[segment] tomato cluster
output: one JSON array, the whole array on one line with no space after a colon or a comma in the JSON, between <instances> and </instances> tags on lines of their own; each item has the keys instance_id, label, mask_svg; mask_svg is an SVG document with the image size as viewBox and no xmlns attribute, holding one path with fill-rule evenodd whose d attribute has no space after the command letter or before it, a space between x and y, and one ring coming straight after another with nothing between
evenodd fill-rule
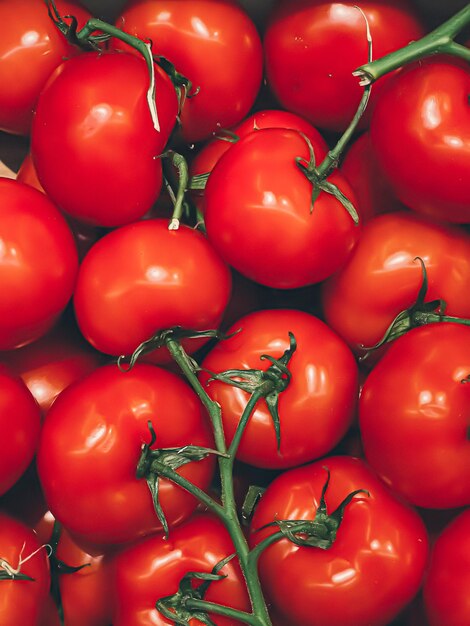
<instances>
[{"instance_id":1,"label":"tomato cluster","mask_svg":"<svg viewBox=\"0 0 470 626\"><path fill-rule=\"evenodd\" d=\"M0 464L0 626L163 626L171 624L234 626L468 626L470 565L470 182L470 53L462 29L470 23L468 5L429 36L434 20L413 0L306 0L253 3L234 0L128 0L101 20L104 4L67 0L1 0L0 9L0 137L16 136L23 158L0 181L0 429L4 436Z\"/></svg>"}]
</instances>

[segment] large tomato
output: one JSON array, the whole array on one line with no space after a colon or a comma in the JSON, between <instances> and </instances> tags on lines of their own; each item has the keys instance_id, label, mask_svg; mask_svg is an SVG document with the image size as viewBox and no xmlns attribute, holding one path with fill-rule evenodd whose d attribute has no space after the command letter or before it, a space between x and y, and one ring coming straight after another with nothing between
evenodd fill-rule
<instances>
[{"instance_id":1,"label":"large tomato","mask_svg":"<svg viewBox=\"0 0 470 626\"><path fill-rule=\"evenodd\" d=\"M0 623L5 626L38 626L48 596L50 581L48 558L45 546L41 546L36 535L32 529L0 511ZM10 578L14 572L28 577L32 580Z\"/></svg>"},{"instance_id":2,"label":"large tomato","mask_svg":"<svg viewBox=\"0 0 470 626\"><path fill-rule=\"evenodd\" d=\"M62 63L64 57L75 55L80 50L69 44L49 16L45 2L34 0L1 0L0 5L0 83L6 87L0 90L0 130L18 134L29 134L34 108L40 92L53 70ZM73 1L57 0L56 5L62 15L75 15L80 28L89 19L90 14Z\"/></svg>"},{"instance_id":3,"label":"large tomato","mask_svg":"<svg viewBox=\"0 0 470 626\"><path fill-rule=\"evenodd\" d=\"M340 268L346 262L359 236L359 229L347 211L334 196L322 190L311 211L313 185L298 166L296 159L300 157L308 162L310 158L308 142L299 132L280 128L268 128L251 133L232 146L217 163L209 177L205 191L205 222L209 239L224 260L245 276L264 285L283 289L299 287L322 281ZM333 173L329 178L354 204L355 200L351 188L339 173ZM313 153L318 154L313 145Z\"/></svg>"},{"instance_id":4,"label":"large tomato","mask_svg":"<svg viewBox=\"0 0 470 626\"><path fill-rule=\"evenodd\" d=\"M345 130L354 116L362 94L358 79L352 75L353 71L368 61L368 48L366 34L366 18L369 25L373 42L373 54L375 59L402 47L424 35L423 30L407 0L366 0L358 2L345 2L318 0L283 0L269 18L264 40L264 44L268 84L279 101L285 108L304 116L316 126L335 131ZM373 86L371 95L372 107L376 96L387 79L383 79ZM370 116L366 113L364 121Z\"/></svg>"},{"instance_id":5,"label":"large tomato","mask_svg":"<svg viewBox=\"0 0 470 626\"><path fill-rule=\"evenodd\" d=\"M206 139L220 127L227 128L241 121L252 107L261 84L262 74L262 47L255 25L238 3L228 0L137 0L130 2L116 22L117 26L127 32L152 41L154 55L163 55L175 65L177 70L192 82L192 88L189 94L195 96L185 100L181 113L182 133L185 140L193 142ZM123 47L118 41L117 46Z\"/></svg>"},{"instance_id":6,"label":"large tomato","mask_svg":"<svg viewBox=\"0 0 470 626\"><path fill-rule=\"evenodd\" d=\"M470 72L467 64L451 58L439 57L424 60L403 69L389 81L379 98L371 122L371 138L376 160L388 179L397 197L411 209L449 222L470 223L470 206L468 200L470 193L470 113L468 105L468 95L470 88Z\"/></svg>"},{"instance_id":7,"label":"large tomato","mask_svg":"<svg viewBox=\"0 0 470 626\"><path fill-rule=\"evenodd\" d=\"M251 542L257 544L277 530L275 526L263 527L277 520L314 520L327 476L326 466L332 474L325 498L328 513L332 513L351 492L364 488L369 494L357 494L345 508L343 520L332 545L326 549L308 546L297 546L285 537L270 546L261 554L259 567L262 584L274 607L294 626L386 626L416 594L421 584L427 559L428 541L424 524L417 513L400 502L362 461L356 458L335 456L283 473L269 485L255 511L251 527Z\"/></svg>"},{"instance_id":8,"label":"large tomato","mask_svg":"<svg viewBox=\"0 0 470 626\"><path fill-rule=\"evenodd\" d=\"M231 369L267 369L272 363L259 357L266 354L278 359L289 346L289 331L294 334L298 346L287 366L293 376L288 386L279 396L279 411L281 444L278 452L274 425L265 400L260 400L244 432L237 455L240 460L255 466L269 468L284 468L302 464L326 454L342 437L350 425L354 414L358 395L358 380L357 365L351 352L344 342L319 319L304 312L293 310L264 310L249 314L234 323L228 332L240 331L211 350L201 365L211 372L219 373ZM206 389L211 398L221 405L225 436L231 441L249 397L249 393L220 381L210 381ZM210 375L203 372L200 378L206 382Z\"/></svg>"},{"instance_id":9,"label":"large tomato","mask_svg":"<svg viewBox=\"0 0 470 626\"><path fill-rule=\"evenodd\" d=\"M424 603L430 626L464 626L470 622L470 608L468 591L470 583L470 509L467 509L455 518L444 530L434 545L431 557L431 561L424 587Z\"/></svg>"},{"instance_id":10,"label":"large tomato","mask_svg":"<svg viewBox=\"0 0 470 626\"><path fill-rule=\"evenodd\" d=\"M164 626L174 623L165 619L155 607L157 600L177 592L180 580L189 572L202 572L209 573L217 563L234 553L235 549L228 533L221 522L215 517L206 514L194 516L171 533L170 542L159 535L147 538L120 553L116 559L115 589L117 600L113 626ZM227 577L222 580L212 582L204 597L206 601L218 603L241 610L250 611L250 605L241 571L235 558L220 570L220 574ZM219 626L241 626L241 622L224 617L211 615ZM190 623L195 626L202 623L194 618Z\"/></svg>"},{"instance_id":11,"label":"large tomato","mask_svg":"<svg viewBox=\"0 0 470 626\"><path fill-rule=\"evenodd\" d=\"M392 488L417 506L432 508L451 508L470 505L470 442L468 436L470 425L470 386L465 379L470 376L469 356L470 344L470 328L452 323L443 322L415 328L397 339L367 378L361 394L359 409L360 428L366 458L371 465Z\"/></svg>"},{"instance_id":12,"label":"large tomato","mask_svg":"<svg viewBox=\"0 0 470 626\"><path fill-rule=\"evenodd\" d=\"M230 297L231 277L228 269L201 233L183 225L176 231L168 231L168 223L164 218L143 221L118 229L99 240L90 251L81 265L74 300L78 323L86 339L99 350L112 355L131 354L140 343L148 339L156 332L179 325L189 329L202 330L217 328ZM201 345L201 340L191 340L186 345L190 351ZM154 354L155 360L165 358L160 351Z\"/></svg>"},{"instance_id":13,"label":"large tomato","mask_svg":"<svg viewBox=\"0 0 470 626\"><path fill-rule=\"evenodd\" d=\"M0 298L0 350L7 350L24 345L44 335L53 325L67 305L74 289L78 265L77 250L72 234L63 216L47 197L29 186L10 179L0 178L0 283L2 287Z\"/></svg>"},{"instance_id":14,"label":"large tomato","mask_svg":"<svg viewBox=\"0 0 470 626\"><path fill-rule=\"evenodd\" d=\"M12 374L4 365L0 363L0 426L4 443L0 460L0 496L11 488L25 471L32 460L35 453L39 438L40 426L40 411L36 402L21 378Z\"/></svg>"},{"instance_id":15,"label":"large tomato","mask_svg":"<svg viewBox=\"0 0 470 626\"><path fill-rule=\"evenodd\" d=\"M42 430L37 457L38 471L47 501L53 514L85 548L128 542L162 528L154 508L150 491L144 478L138 480L136 472L143 444L151 442L148 421L152 422L158 439L152 448L178 447L188 445L212 447L212 437L198 398L179 376L148 364L137 364L133 370L123 374L115 365L103 366L62 392L49 411ZM169 525L174 526L190 515L197 503L194 497L162 478L159 490L161 505ZM213 456L200 461L189 463L178 469L180 473L203 489L209 487L214 467Z\"/></svg>"},{"instance_id":16,"label":"large tomato","mask_svg":"<svg viewBox=\"0 0 470 626\"><path fill-rule=\"evenodd\" d=\"M465 231L423 218L411 213L397 212L375 217L368 222L363 229L360 241L346 266L324 284L322 292L322 304L327 323L342 336L359 355L364 353L360 346L370 347L380 340L396 316L415 303L422 281L422 267L415 257L421 257L425 264L429 281L426 301L443 298L448 305L447 312L451 315L470 317L470 293L467 288L470 277L470 237Z\"/></svg>"},{"instance_id":17,"label":"large tomato","mask_svg":"<svg viewBox=\"0 0 470 626\"><path fill-rule=\"evenodd\" d=\"M150 76L144 59L127 53L90 52L70 59L62 64L50 78L39 99L33 123L31 139L32 156L39 180L45 191L66 213L80 220L100 226L113 227L139 219L149 210L159 195L162 180L161 161L158 157L163 151L176 120L178 104L175 90L169 78L159 67L155 66L156 100L160 131L154 128L147 100Z\"/></svg>"}]
</instances>

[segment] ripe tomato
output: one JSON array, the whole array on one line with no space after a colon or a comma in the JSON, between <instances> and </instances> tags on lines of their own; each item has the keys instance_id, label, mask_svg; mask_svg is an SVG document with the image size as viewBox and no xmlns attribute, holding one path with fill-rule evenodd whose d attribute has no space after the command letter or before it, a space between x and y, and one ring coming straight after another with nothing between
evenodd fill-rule
<instances>
[{"instance_id":1,"label":"ripe tomato","mask_svg":"<svg viewBox=\"0 0 470 626\"><path fill-rule=\"evenodd\" d=\"M40 413L39 408L33 397L23 381L12 373L4 365L0 363L0 426L4 443L0 457L0 496L9 490L26 470L32 460L35 453L39 438L40 426Z\"/></svg>"},{"instance_id":2,"label":"ripe tomato","mask_svg":"<svg viewBox=\"0 0 470 626\"><path fill-rule=\"evenodd\" d=\"M153 506L151 494L145 479L136 479L136 471L143 444L151 441L147 421L151 420L157 434L157 441L153 448L177 447L187 445L212 447L212 437L198 398L180 377L150 364L139 364L124 375L115 365L103 366L62 392L52 406L46 418L41 435L37 458L38 470L46 499L55 518L67 528L79 544L87 549L128 542L162 528ZM159 489L161 505L169 525L174 526L189 516L196 506L194 497L167 480L161 480ZM177 471L203 489L209 487L214 467L213 458L209 457L201 461L185 464Z\"/></svg>"},{"instance_id":3,"label":"ripe tomato","mask_svg":"<svg viewBox=\"0 0 470 626\"><path fill-rule=\"evenodd\" d=\"M102 363L102 355L92 349L79 333L75 325L69 320L64 319L49 332L39 340L21 348L0 354L0 361L6 362L11 370L22 378L39 405L44 417L58 394L73 382L81 378L92 371Z\"/></svg>"},{"instance_id":4,"label":"ripe tomato","mask_svg":"<svg viewBox=\"0 0 470 626\"><path fill-rule=\"evenodd\" d=\"M39 180L48 195L69 215L87 223L108 227L118 226L141 218L151 207L159 195L162 180L161 161L157 158L163 151L176 120L177 112L177 96L169 77L159 68L155 66L156 101L160 127L159 133L154 129L147 101L147 92L149 85L149 73L144 59L127 53L90 52L68 60L59 67L50 78L39 99L32 128L31 149Z\"/></svg>"},{"instance_id":5,"label":"ripe tomato","mask_svg":"<svg viewBox=\"0 0 470 626\"><path fill-rule=\"evenodd\" d=\"M468 598L468 592L470 581L470 509L467 509L455 518L444 530L435 543L432 551L431 560L424 588L424 603L430 626L463 626L470 622L470 608Z\"/></svg>"},{"instance_id":6,"label":"ripe tomato","mask_svg":"<svg viewBox=\"0 0 470 626\"><path fill-rule=\"evenodd\" d=\"M2 292L0 298L0 350L7 350L24 345L40 337L50 329L65 308L71 296L75 283L78 265L77 252L73 237L64 218L48 198L29 186L10 179L0 178L0 281Z\"/></svg>"},{"instance_id":7,"label":"ripe tomato","mask_svg":"<svg viewBox=\"0 0 470 626\"><path fill-rule=\"evenodd\" d=\"M126 226L108 234L98 241L85 258L80 268L74 299L76 316L81 330L87 340L100 351L113 355L131 354L139 344L152 336L155 332L178 325L197 330L217 328L230 296L231 281L230 272L201 233L183 225L176 231L168 231L168 222L163 219L152 219ZM185 345L191 351L202 345L203 340L189 340ZM166 350L153 353L153 359L165 359Z\"/></svg>"},{"instance_id":8,"label":"ripe tomato","mask_svg":"<svg viewBox=\"0 0 470 626\"><path fill-rule=\"evenodd\" d=\"M76 55L79 49L68 43L66 39L59 31L49 16L45 3L34 0L3 0L0 4L0 84L8 87L0 90L0 130L23 135L29 134L34 108L40 92L50 75L62 62L64 57ZM62 15L73 15L77 18L79 27L83 26L91 15L73 1L57 0L56 5Z\"/></svg>"},{"instance_id":9,"label":"ripe tomato","mask_svg":"<svg viewBox=\"0 0 470 626\"><path fill-rule=\"evenodd\" d=\"M249 278L264 285L285 289L295 288L322 281L340 268L346 262L359 236L359 229L347 211L335 197L321 190L311 213L312 184L296 164L297 156L309 161L309 148L305 139L296 131L272 128L251 133L232 146L219 161L209 177L205 191L205 223L209 240L227 263ZM334 173L329 178L354 204L355 200L351 189L340 174Z\"/></svg>"},{"instance_id":10,"label":"ripe tomato","mask_svg":"<svg viewBox=\"0 0 470 626\"><path fill-rule=\"evenodd\" d=\"M189 572L210 572L217 563L235 552L234 546L226 529L218 519L208 514L198 514L173 531L168 542L160 535L149 537L121 552L116 558L115 574L116 608L113 626L163 626L171 624L155 607L156 601L163 597L176 593L180 580ZM222 604L241 610L250 611L250 606L241 572L236 559L233 559L219 571L227 577L222 580L213 582L203 598L208 601ZM240 622L220 616L211 616L219 626L239 626ZM191 620L191 624L202 624L197 620ZM136 579L140 581L137 586Z\"/></svg>"},{"instance_id":11,"label":"ripe tomato","mask_svg":"<svg viewBox=\"0 0 470 626\"><path fill-rule=\"evenodd\" d=\"M424 35L423 30L407 0L366 0L358 2L343 2L319 0L298 0L294 2L283 0L273 12L268 22L264 40L265 59L268 84L283 107L304 116L316 126L333 131L344 131L354 116L362 95L362 89L352 71L368 61L365 15L369 24L373 43L374 58L378 58L402 47ZM371 93L371 108L377 95L388 78L383 78L374 86ZM366 113L364 123L370 116Z\"/></svg>"},{"instance_id":12,"label":"ripe tomato","mask_svg":"<svg viewBox=\"0 0 470 626\"><path fill-rule=\"evenodd\" d=\"M266 593L274 606L294 626L385 626L401 611L417 592L421 583L427 559L428 543L425 527L418 514L400 502L362 461L354 458L336 456L285 472L275 479L268 487L256 508L251 527L251 542L256 544L275 532L277 528L263 526L275 520L312 520L320 503L321 492L327 478L326 465L332 476L325 497L328 512L332 513L348 494L358 489L367 489L370 495L359 494L346 506L342 523L332 546L327 549L296 545L285 538L271 545L262 553L259 564L260 577Z\"/></svg>"},{"instance_id":13,"label":"ripe tomato","mask_svg":"<svg viewBox=\"0 0 470 626\"><path fill-rule=\"evenodd\" d=\"M10 569L30 577L34 580L8 579L0 579L1 600L0 605L0 623L4 626L37 626L43 611L43 607L48 597L50 580L47 554L45 546L41 546L33 530L20 522L0 511L0 574L5 576Z\"/></svg>"},{"instance_id":14,"label":"ripe tomato","mask_svg":"<svg viewBox=\"0 0 470 626\"><path fill-rule=\"evenodd\" d=\"M470 442L468 438L470 423L470 386L462 382L470 373L468 357L470 346L470 329L465 326L444 322L415 328L396 340L367 378L360 399L359 421L366 459L378 473L396 492L401 494L416 506L432 508L451 508L470 505Z\"/></svg>"},{"instance_id":15,"label":"ripe tomato","mask_svg":"<svg viewBox=\"0 0 470 626\"><path fill-rule=\"evenodd\" d=\"M358 207L361 212L360 216L363 223L377 214L403 209L403 205L395 198L390 186L381 174L371 144L370 135L367 131L359 137L351 146L346 153L340 169L352 188L358 201Z\"/></svg>"},{"instance_id":16,"label":"ripe tomato","mask_svg":"<svg viewBox=\"0 0 470 626\"><path fill-rule=\"evenodd\" d=\"M379 341L397 314L415 303L422 281L422 268L415 258L419 256L423 259L427 270L429 284L426 301L443 298L448 305L447 312L451 315L470 317L470 294L467 288L470 277L470 237L466 232L423 218L411 213L397 212L375 217L365 225L359 242L348 263L333 277L323 285L322 302L325 318L328 324L345 339L352 349L361 355L360 345L368 347Z\"/></svg>"},{"instance_id":17,"label":"ripe tomato","mask_svg":"<svg viewBox=\"0 0 470 626\"><path fill-rule=\"evenodd\" d=\"M241 460L254 466L268 468L284 468L302 464L324 455L336 445L349 427L354 414L358 395L358 378L357 365L351 352L344 342L321 321L308 313L294 310L263 310L246 315L232 325L228 333L241 329L237 334L218 343L204 359L202 366L212 372L218 373L230 369L267 369L272 363L259 359L264 353L279 359L289 346L288 332L293 332L297 342L297 349L287 365L293 376L288 387L279 394L279 409L281 444L278 452L273 422L264 399L259 402L244 432L237 456ZM225 436L231 441L249 397L249 393L218 381L211 381L207 387L207 394L221 405ZM201 372L201 379L206 382L210 374Z\"/></svg>"},{"instance_id":18,"label":"ripe tomato","mask_svg":"<svg viewBox=\"0 0 470 626\"><path fill-rule=\"evenodd\" d=\"M470 88L470 73L467 64L451 58L439 57L424 60L403 69L390 80L378 100L371 124L371 139L376 160L388 179L396 196L411 209L449 222L470 223L470 210L468 200L470 193L470 114L467 99ZM413 167L409 163L409 158L413 159Z\"/></svg>"},{"instance_id":19,"label":"ripe tomato","mask_svg":"<svg viewBox=\"0 0 470 626\"><path fill-rule=\"evenodd\" d=\"M181 113L182 135L186 141L193 142L206 139L220 127L227 128L239 123L252 107L261 84L262 74L262 46L256 28L250 18L238 4L230 0L138 0L129 3L115 24L127 32L153 42L153 53L167 58L175 65L176 69L192 82L192 91L199 90L193 98L186 99ZM116 42L117 47L125 47L120 42Z\"/></svg>"}]
</instances>

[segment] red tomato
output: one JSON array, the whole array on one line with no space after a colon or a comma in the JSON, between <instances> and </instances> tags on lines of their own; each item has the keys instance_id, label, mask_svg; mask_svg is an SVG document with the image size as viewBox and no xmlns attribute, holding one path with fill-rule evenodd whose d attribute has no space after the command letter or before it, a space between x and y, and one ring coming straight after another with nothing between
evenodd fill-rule
<instances>
[{"instance_id":1,"label":"red tomato","mask_svg":"<svg viewBox=\"0 0 470 626\"><path fill-rule=\"evenodd\" d=\"M5 626L38 626L44 605L48 597L50 580L47 554L45 546L41 546L33 530L22 523L3 513L0 513L0 575L5 575L12 570L27 576L35 580L9 579L0 580L1 597L0 608L0 623Z\"/></svg>"},{"instance_id":2,"label":"red tomato","mask_svg":"<svg viewBox=\"0 0 470 626\"><path fill-rule=\"evenodd\" d=\"M470 622L470 609L468 591L470 583L470 509L467 509L451 522L438 538L433 548L430 565L424 587L424 603L430 626L464 626Z\"/></svg>"},{"instance_id":3,"label":"red tomato","mask_svg":"<svg viewBox=\"0 0 470 626\"><path fill-rule=\"evenodd\" d=\"M147 421L151 420L157 434L157 441L153 448L177 447L187 445L212 447L212 437L198 398L179 376L151 365L139 364L124 375L115 365L103 366L65 390L55 401L46 418L41 435L37 458L39 475L51 512L70 532L81 546L90 549L131 541L162 528L154 509L150 492L145 479L136 479L136 472L142 445L151 441ZM162 480L159 491L162 507L169 525L174 526L189 516L197 504L194 497L168 481ZM202 461L188 463L177 471L205 490L210 485L214 467L213 458L209 457Z\"/></svg>"},{"instance_id":4,"label":"red tomato","mask_svg":"<svg viewBox=\"0 0 470 626\"><path fill-rule=\"evenodd\" d=\"M40 412L37 404L26 386L20 378L14 375L4 365L0 363L0 427L4 443L0 457L0 496L9 490L26 470L32 460L35 453L39 438L40 426Z\"/></svg>"},{"instance_id":5,"label":"red tomato","mask_svg":"<svg viewBox=\"0 0 470 626\"><path fill-rule=\"evenodd\" d=\"M189 572L210 572L217 563L235 552L233 544L228 533L221 522L215 517L206 514L193 516L189 521L172 531L169 542L159 535L147 538L120 553L116 559L115 587L117 603L113 626L165 626L173 623L164 618L155 607L156 601L163 597L176 593L180 580ZM235 558L219 571L227 577L222 580L213 582L203 598L208 601L222 604L241 610L250 611L250 606L241 572ZM239 626L241 622L219 616L212 615L218 626ZM191 620L191 624L195 626L202 623L198 620Z\"/></svg>"},{"instance_id":6,"label":"red tomato","mask_svg":"<svg viewBox=\"0 0 470 626\"><path fill-rule=\"evenodd\" d=\"M0 178L0 282L2 289L0 300L0 350L7 350L24 345L40 337L50 329L65 308L71 296L75 283L78 263L77 252L73 237L63 217L53 204L42 194L29 186L10 179Z\"/></svg>"},{"instance_id":7,"label":"red tomato","mask_svg":"<svg viewBox=\"0 0 470 626\"><path fill-rule=\"evenodd\" d=\"M99 350L111 355L131 354L139 344L158 331L178 325L191 329L202 330L218 327L230 296L231 277L228 269L201 233L183 225L176 231L168 231L168 222L161 218L132 224L110 233L97 242L82 263L75 293L75 310L79 326L86 339ZM193 350L203 344L201 340L189 340L188 349ZM165 359L164 352L154 352L155 359Z\"/></svg>"},{"instance_id":8,"label":"red tomato","mask_svg":"<svg viewBox=\"0 0 470 626\"><path fill-rule=\"evenodd\" d=\"M273 110L267 110L257 111L231 130L237 137L242 138L255 131L267 128L282 128L296 130L306 135L315 147L315 153L319 160L323 159L328 151L328 146L318 131L301 117L287 111ZM226 140L217 138L205 144L192 160L190 167L190 176L211 173L216 164L222 156L233 144L236 138L232 141L228 135ZM193 197L199 209L204 213L203 190L193 192Z\"/></svg>"},{"instance_id":9,"label":"red tomato","mask_svg":"<svg viewBox=\"0 0 470 626\"><path fill-rule=\"evenodd\" d=\"M451 508L470 505L470 442L468 438L470 423L470 386L460 382L470 375L468 356L470 348L470 329L464 326L448 323L438 323L416 328L398 338L368 376L361 395L359 416L361 432L366 459L385 481L395 490L417 506L431 508Z\"/></svg>"},{"instance_id":10,"label":"red tomato","mask_svg":"<svg viewBox=\"0 0 470 626\"><path fill-rule=\"evenodd\" d=\"M241 329L237 334L221 342L205 357L202 366L212 372L219 373L229 369L267 369L272 363L259 359L264 353L279 359L289 346L289 332L293 333L297 342L297 349L287 365L293 376L288 387L279 394L279 409L281 444L279 453L272 419L265 401L261 400L252 415L243 435L237 456L240 460L255 466L269 468L285 468L301 464L327 454L348 430L353 417L358 395L358 378L357 365L351 352L342 340L317 318L304 312L293 310L265 310L248 314L233 324L228 333ZM231 441L250 394L220 381L211 381L206 389L211 398L221 405L225 436ZM210 375L201 372L201 379L206 382Z\"/></svg>"},{"instance_id":11,"label":"red tomato","mask_svg":"<svg viewBox=\"0 0 470 626\"><path fill-rule=\"evenodd\" d=\"M363 355L360 345L370 347L380 340L396 315L415 303L422 281L421 264L414 259L420 256L426 265L429 285L426 301L443 298L448 305L447 312L451 315L470 317L470 294L467 288L470 277L470 237L464 231L437 223L410 213L399 212L375 217L365 225L359 243L349 261L342 270L324 284L322 294L322 301L325 318L328 324L345 339L352 349Z\"/></svg>"},{"instance_id":12,"label":"red tomato","mask_svg":"<svg viewBox=\"0 0 470 626\"><path fill-rule=\"evenodd\" d=\"M390 80L377 102L371 124L371 137L375 158L387 177L396 196L411 209L449 222L470 223L470 211L468 199L470 195L470 113L467 100L470 89L470 74L467 63L450 58L440 57L425 60L404 69ZM414 163L410 168L409 157Z\"/></svg>"},{"instance_id":13,"label":"red tomato","mask_svg":"<svg viewBox=\"0 0 470 626\"><path fill-rule=\"evenodd\" d=\"M51 198L69 215L87 223L108 227L118 226L141 218L151 207L159 195L162 179L160 155L163 151L176 120L177 110L176 92L168 76L160 68L155 67L156 101L160 127L159 133L154 129L147 101L149 74L145 61L131 54L92 52L71 59L62 64L50 78L39 99L33 124L31 150L40 183Z\"/></svg>"},{"instance_id":14,"label":"red tomato","mask_svg":"<svg viewBox=\"0 0 470 626\"><path fill-rule=\"evenodd\" d=\"M262 48L258 33L252 21L236 2L224 0L138 0L129 3L115 24L127 32L153 42L153 53L167 58L175 65L176 69L192 82L192 92L199 90L194 97L185 100L181 115L182 133L185 140L191 142L206 139L220 127L227 128L241 121L251 108L260 88L262 76ZM116 42L116 47L125 47L120 42Z\"/></svg>"},{"instance_id":15,"label":"red tomato","mask_svg":"<svg viewBox=\"0 0 470 626\"><path fill-rule=\"evenodd\" d=\"M417 513L400 502L395 497L363 462L352 457L331 457L310 465L284 472L269 485L256 509L252 522L251 541L256 544L276 531L275 527L261 528L274 520L312 520L320 503L321 492L327 478L326 465L332 474L325 498L328 512L332 513L348 494L358 489L367 489L370 495L358 494L346 507L343 520L333 544L329 549L296 545L284 538L267 548L261 556L259 567L262 584L274 607L296 626L384 626L403 609L419 589L426 565L428 542L424 525Z\"/></svg>"},{"instance_id":16,"label":"red tomato","mask_svg":"<svg viewBox=\"0 0 470 626\"><path fill-rule=\"evenodd\" d=\"M59 393L73 382L81 378L92 371L102 363L102 356L93 350L70 321L64 320L38 341L10 352L0 353L0 361L5 361L11 370L21 377L39 405L44 416Z\"/></svg>"},{"instance_id":17,"label":"red tomato","mask_svg":"<svg viewBox=\"0 0 470 626\"><path fill-rule=\"evenodd\" d=\"M360 217L364 223L375 215L381 213L394 211L404 208L394 196L390 187L379 169L373 152L369 133L363 133L351 146L347 151L341 166L340 170L351 186L358 201L358 207L361 212Z\"/></svg>"},{"instance_id":18,"label":"red tomato","mask_svg":"<svg viewBox=\"0 0 470 626\"><path fill-rule=\"evenodd\" d=\"M423 30L407 0L366 0L358 2L342 2L319 0L298 0L294 2L283 0L271 15L265 34L264 45L268 84L283 107L304 116L316 126L335 131L344 131L351 121L358 107L363 91L352 72L368 61L368 51L365 16L369 24L372 38L374 58L379 58L423 36ZM371 94L371 106L387 79L382 79L373 88ZM363 125L369 116L366 112Z\"/></svg>"},{"instance_id":19,"label":"red tomato","mask_svg":"<svg viewBox=\"0 0 470 626\"><path fill-rule=\"evenodd\" d=\"M0 91L0 130L23 135L29 134L34 108L40 92L53 70L62 63L63 58L77 54L78 48L68 43L49 16L45 3L34 0L3 0L0 4L0 84L8 86ZM57 0L56 5L62 15L72 14L78 19L79 28L83 26L91 15L73 1Z\"/></svg>"},{"instance_id":20,"label":"red tomato","mask_svg":"<svg viewBox=\"0 0 470 626\"><path fill-rule=\"evenodd\" d=\"M309 160L309 149L306 141L297 131L275 128L262 130L250 134L235 144L220 160L209 177L205 191L206 206L205 217L208 238L224 260L245 276L264 285L285 289L295 288L322 281L340 268L350 255L359 235L359 229L347 211L335 197L322 191L311 213L312 184L296 164L297 156ZM353 192L340 174L334 173L328 178L355 204Z\"/></svg>"}]
</instances>

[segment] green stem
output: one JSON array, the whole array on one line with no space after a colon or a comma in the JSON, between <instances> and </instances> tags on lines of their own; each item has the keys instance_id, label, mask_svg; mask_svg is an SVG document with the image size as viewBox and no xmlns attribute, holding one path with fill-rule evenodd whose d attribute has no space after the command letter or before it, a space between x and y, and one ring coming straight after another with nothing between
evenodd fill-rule
<instances>
[{"instance_id":1,"label":"green stem","mask_svg":"<svg viewBox=\"0 0 470 626\"><path fill-rule=\"evenodd\" d=\"M169 226L169 230L177 230L179 227L184 208L185 193L188 187L189 175L188 166L184 156L174 151L170 151L167 155L171 157L171 164L177 169L178 175L178 181L172 217Z\"/></svg>"},{"instance_id":2,"label":"green stem","mask_svg":"<svg viewBox=\"0 0 470 626\"><path fill-rule=\"evenodd\" d=\"M277 531L264 539L253 548L250 553L249 557L250 563L250 567L256 568L260 557L263 551L275 543L285 538L285 534L281 531Z\"/></svg>"},{"instance_id":3,"label":"green stem","mask_svg":"<svg viewBox=\"0 0 470 626\"><path fill-rule=\"evenodd\" d=\"M443 315L429 313L424 315L426 320L426 324L443 322L454 323L463 325L470 326L470 319L460 318L451 316Z\"/></svg>"},{"instance_id":4,"label":"green stem","mask_svg":"<svg viewBox=\"0 0 470 626\"><path fill-rule=\"evenodd\" d=\"M258 402L265 394L261 386L258 391L252 394L244 409L228 451L228 453L232 459L232 461L234 460L243 434L249 419L255 408ZM268 381L265 384L272 386L272 382Z\"/></svg>"},{"instance_id":5,"label":"green stem","mask_svg":"<svg viewBox=\"0 0 470 626\"><path fill-rule=\"evenodd\" d=\"M435 54L450 54L470 61L470 50L465 47L454 42L454 37L466 26L470 23L470 3L447 21L419 40L374 61L361 66L353 74L361 77L361 85L370 84L385 75L407 64Z\"/></svg>"},{"instance_id":6,"label":"green stem","mask_svg":"<svg viewBox=\"0 0 470 626\"><path fill-rule=\"evenodd\" d=\"M224 616L228 618L249 624L253 626L263 626L263 622L258 619L256 615L207 601L194 598L190 598L185 604L188 609L216 614Z\"/></svg>"}]
</instances>

